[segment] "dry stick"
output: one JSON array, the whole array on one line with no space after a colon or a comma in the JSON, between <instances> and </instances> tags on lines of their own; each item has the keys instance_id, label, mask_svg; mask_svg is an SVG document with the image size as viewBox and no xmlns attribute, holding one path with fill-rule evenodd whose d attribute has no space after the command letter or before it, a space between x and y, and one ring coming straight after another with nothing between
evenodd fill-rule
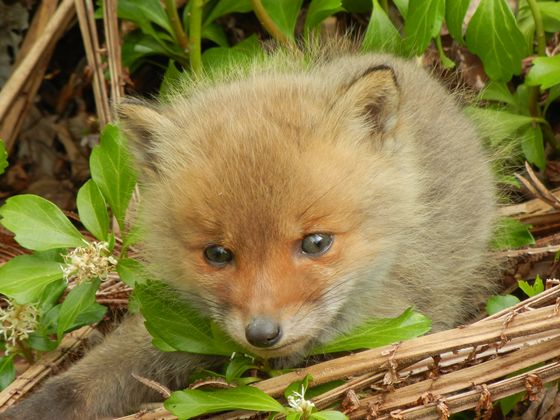
<instances>
[{"instance_id":1,"label":"dry stick","mask_svg":"<svg viewBox=\"0 0 560 420\"><path fill-rule=\"evenodd\" d=\"M41 35L18 67L16 72L13 73L0 92L0 125L2 125L7 113L13 106L14 102L24 86L26 82L34 71L48 49L49 45L63 33L67 25L65 24L74 13L73 0L63 0Z\"/></svg>"},{"instance_id":2,"label":"dry stick","mask_svg":"<svg viewBox=\"0 0 560 420\"><path fill-rule=\"evenodd\" d=\"M103 6L103 18L108 61L111 84L111 97L113 104L119 104L124 93L124 84L122 74L121 51L121 43L118 26L117 5L117 0L105 0Z\"/></svg>"},{"instance_id":3,"label":"dry stick","mask_svg":"<svg viewBox=\"0 0 560 420\"><path fill-rule=\"evenodd\" d=\"M93 79L92 84L98 117L100 126L103 126L111 120L110 106L109 106L107 90L104 77L99 46L98 37L94 17L94 9L91 0L75 0L75 5L77 13L84 46L88 63L93 73Z\"/></svg>"},{"instance_id":4,"label":"dry stick","mask_svg":"<svg viewBox=\"0 0 560 420\"><path fill-rule=\"evenodd\" d=\"M58 348L52 352L46 353L35 363L6 388L0 394L0 410L2 411L12 405L46 377L62 363L73 352L78 350L94 329L90 326L86 326L66 335L62 340Z\"/></svg>"},{"instance_id":5,"label":"dry stick","mask_svg":"<svg viewBox=\"0 0 560 420\"><path fill-rule=\"evenodd\" d=\"M37 91L41 85L56 42L54 39L43 54L42 60L25 84L14 101L13 106L9 108L0 126L0 137L4 140L7 150L11 150L20 130L29 109L34 102ZM57 0L46 0L41 2L33 18L32 22L23 42L15 62L13 72L16 72L19 65L26 56L55 13L57 5ZM72 19L72 15L70 13L62 26L66 28Z\"/></svg>"},{"instance_id":6,"label":"dry stick","mask_svg":"<svg viewBox=\"0 0 560 420\"><path fill-rule=\"evenodd\" d=\"M492 400L495 401L513 394L526 391L526 387L527 379L532 375L536 375L543 383L547 383L560 379L560 364L557 362L552 363L525 373L487 385L487 389ZM442 400L449 410L450 413L457 413L477 406L481 398L481 387L478 389L469 391L448 397L446 397ZM398 415L407 419L432 419L440 416L434 404L430 404L425 407L422 406L398 411ZM357 419L364 418L363 410L349 414L351 419ZM379 420L383 420L396 418L390 414L377 417Z\"/></svg>"}]
</instances>

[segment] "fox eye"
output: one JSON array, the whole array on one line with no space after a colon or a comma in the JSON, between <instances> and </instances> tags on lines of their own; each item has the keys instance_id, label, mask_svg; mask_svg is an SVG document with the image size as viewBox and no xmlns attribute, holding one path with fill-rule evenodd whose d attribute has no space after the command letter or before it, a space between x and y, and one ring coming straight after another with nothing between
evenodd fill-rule
<instances>
[{"instance_id":1,"label":"fox eye","mask_svg":"<svg viewBox=\"0 0 560 420\"><path fill-rule=\"evenodd\" d=\"M313 233L304 237L301 243L301 249L304 254L312 256L317 256L323 254L328 251L331 246L333 242L333 236L329 234L323 233Z\"/></svg>"},{"instance_id":2,"label":"fox eye","mask_svg":"<svg viewBox=\"0 0 560 420\"><path fill-rule=\"evenodd\" d=\"M218 245L208 245L204 250L204 256L207 262L212 265L218 267L222 267L226 265L233 260L233 253L228 249L222 246Z\"/></svg>"}]
</instances>

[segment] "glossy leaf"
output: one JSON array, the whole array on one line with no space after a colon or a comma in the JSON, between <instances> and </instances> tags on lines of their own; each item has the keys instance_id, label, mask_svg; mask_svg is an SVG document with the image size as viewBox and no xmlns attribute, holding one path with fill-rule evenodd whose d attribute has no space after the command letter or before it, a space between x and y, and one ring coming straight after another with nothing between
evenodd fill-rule
<instances>
[{"instance_id":1,"label":"glossy leaf","mask_svg":"<svg viewBox=\"0 0 560 420\"><path fill-rule=\"evenodd\" d=\"M283 34L290 39L294 39L294 33L295 27L303 1L304 0L262 0L263 6L271 18Z\"/></svg>"},{"instance_id":2,"label":"glossy leaf","mask_svg":"<svg viewBox=\"0 0 560 420\"><path fill-rule=\"evenodd\" d=\"M435 33L438 33L442 23L444 11L444 0L415 0L409 3L404 27L404 31L406 35L405 40L409 54L414 55L418 55L422 54L430 42Z\"/></svg>"},{"instance_id":3,"label":"glossy leaf","mask_svg":"<svg viewBox=\"0 0 560 420\"><path fill-rule=\"evenodd\" d=\"M369 23L362 43L362 49L368 51L382 51L395 53L400 50L401 36L377 0L373 0L373 8Z\"/></svg>"},{"instance_id":4,"label":"glossy leaf","mask_svg":"<svg viewBox=\"0 0 560 420\"><path fill-rule=\"evenodd\" d=\"M538 1L537 4L540 10L543 22L543 25L546 32L556 32L560 31L560 3L553 1Z\"/></svg>"},{"instance_id":5,"label":"glossy leaf","mask_svg":"<svg viewBox=\"0 0 560 420\"><path fill-rule=\"evenodd\" d=\"M60 209L53 203L39 196L26 194L10 197L0 209L1 222L4 227L15 233L15 240L21 245L29 249L41 251L57 248L79 247L84 245L84 239L80 232L76 229Z\"/></svg>"},{"instance_id":6,"label":"glossy leaf","mask_svg":"<svg viewBox=\"0 0 560 420\"><path fill-rule=\"evenodd\" d=\"M538 57L533 60L533 64L526 78L526 82L528 85L535 86L540 85L542 89L547 89L555 85L560 84L560 55L549 57Z\"/></svg>"},{"instance_id":7,"label":"glossy leaf","mask_svg":"<svg viewBox=\"0 0 560 420\"><path fill-rule=\"evenodd\" d=\"M252 358L242 355L236 355L227 365L225 373L225 378L228 383L233 383L243 375L247 371L256 367Z\"/></svg>"},{"instance_id":8,"label":"glossy leaf","mask_svg":"<svg viewBox=\"0 0 560 420\"><path fill-rule=\"evenodd\" d=\"M145 322L146 327L155 339L153 343L163 351L167 351L171 348L177 351L183 351L192 353L229 356L234 352L244 351L224 335L215 336L209 320L204 318L195 310L190 307L187 303L177 299L177 292L162 283L156 282L151 282L145 285L137 285L135 289L135 297L139 303Z\"/></svg>"},{"instance_id":9,"label":"glossy leaf","mask_svg":"<svg viewBox=\"0 0 560 420\"><path fill-rule=\"evenodd\" d=\"M58 340L60 340L65 332L71 329L78 317L87 309L94 305L96 292L100 284L100 280L93 280L95 281L85 282L76 286L69 292L61 306L58 318L57 335Z\"/></svg>"},{"instance_id":10,"label":"glossy leaf","mask_svg":"<svg viewBox=\"0 0 560 420\"><path fill-rule=\"evenodd\" d=\"M542 170L546 167L546 159L544 147L543 134L539 125L532 126L532 125L525 128L520 134L522 149L526 159L531 163L535 165Z\"/></svg>"},{"instance_id":11,"label":"glossy leaf","mask_svg":"<svg viewBox=\"0 0 560 420\"><path fill-rule=\"evenodd\" d=\"M156 24L167 31L169 34L173 33L171 25L162 4L159 0L144 0L140 1L130 0L119 0L117 13L120 18L131 21L138 25L143 32L157 36L157 32L153 29L152 24Z\"/></svg>"},{"instance_id":12,"label":"glossy leaf","mask_svg":"<svg viewBox=\"0 0 560 420\"><path fill-rule=\"evenodd\" d=\"M132 287L139 283L145 283L147 279L146 268L138 261L133 259L127 258L121 258L118 262L117 267L117 271L122 281L128 285Z\"/></svg>"},{"instance_id":13,"label":"glossy leaf","mask_svg":"<svg viewBox=\"0 0 560 420\"><path fill-rule=\"evenodd\" d=\"M428 332L431 328L431 321L426 317L416 312L409 308L398 317L391 319L373 319L358 327L346 335L336 338L330 342L312 350L312 354L317 354L356 350L360 349L373 348L385 345L420 336Z\"/></svg>"},{"instance_id":14,"label":"glossy leaf","mask_svg":"<svg viewBox=\"0 0 560 420\"><path fill-rule=\"evenodd\" d=\"M537 275L535 280L532 285L527 282L522 280L518 281L518 286L528 297L532 297L544 291L545 287L541 277Z\"/></svg>"},{"instance_id":15,"label":"glossy leaf","mask_svg":"<svg viewBox=\"0 0 560 420\"><path fill-rule=\"evenodd\" d=\"M332 15L339 12L344 10L341 0L312 0L307 10L306 18L304 24L304 28L307 32L312 30L318 26L323 20Z\"/></svg>"},{"instance_id":16,"label":"glossy leaf","mask_svg":"<svg viewBox=\"0 0 560 420\"><path fill-rule=\"evenodd\" d=\"M453 38L455 40L461 44L464 44L463 31L463 24L465 16L471 0L447 0L445 6L445 18L447 26L449 32Z\"/></svg>"},{"instance_id":17,"label":"glossy leaf","mask_svg":"<svg viewBox=\"0 0 560 420\"><path fill-rule=\"evenodd\" d=\"M520 302L518 298L512 295L497 295L495 296L491 296L488 300L486 306L486 311L488 315L492 315L499 312L504 309L511 307Z\"/></svg>"},{"instance_id":18,"label":"glossy leaf","mask_svg":"<svg viewBox=\"0 0 560 420\"><path fill-rule=\"evenodd\" d=\"M530 231L531 226L522 223L514 219L504 217L499 220L495 229L494 237L492 240L492 248L496 250L502 250L516 248L535 244L535 241Z\"/></svg>"},{"instance_id":19,"label":"glossy leaf","mask_svg":"<svg viewBox=\"0 0 560 420\"><path fill-rule=\"evenodd\" d=\"M107 237L109 229L109 218L105 201L99 189L93 180L89 179L79 190L77 196L77 206L80 220L88 230L100 241L107 241Z\"/></svg>"},{"instance_id":20,"label":"glossy leaf","mask_svg":"<svg viewBox=\"0 0 560 420\"><path fill-rule=\"evenodd\" d=\"M479 56L483 63L485 71L492 80L509 81L513 75L521 73L521 63L524 56L525 40L517 24L514 16L506 0L481 0L468 26L466 33L466 44L469 50Z\"/></svg>"},{"instance_id":21,"label":"glossy leaf","mask_svg":"<svg viewBox=\"0 0 560 420\"><path fill-rule=\"evenodd\" d=\"M516 106L516 102L514 97L505 83L490 81L480 94L480 99L490 101L495 101L505 103L509 105Z\"/></svg>"},{"instance_id":22,"label":"glossy leaf","mask_svg":"<svg viewBox=\"0 0 560 420\"><path fill-rule=\"evenodd\" d=\"M13 298L16 302L21 304L37 302L43 291L47 285L64 277L59 263L57 262L44 260L33 255L21 255L13 258L0 267L0 293Z\"/></svg>"},{"instance_id":23,"label":"glossy leaf","mask_svg":"<svg viewBox=\"0 0 560 420\"><path fill-rule=\"evenodd\" d=\"M132 164L132 159L126 147L126 142L120 130L114 125L109 124L103 129L100 140L100 144L93 149L90 159L90 165L91 175L96 184L109 204L122 230L123 228L126 211L136 182L136 176Z\"/></svg>"},{"instance_id":24,"label":"glossy leaf","mask_svg":"<svg viewBox=\"0 0 560 420\"><path fill-rule=\"evenodd\" d=\"M212 22L218 18L227 14L236 13L246 13L252 10L251 0L220 0L212 9L207 16L204 21L204 25Z\"/></svg>"},{"instance_id":25,"label":"glossy leaf","mask_svg":"<svg viewBox=\"0 0 560 420\"><path fill-rule=\"evenodd\" d=\"M4 356L0 358L0 390L4 390L10 383L12 383L16 376L16 372L15 367L13 361L13 356Z\"/></svg>"},{"instance_id":26,"label":"glossy leaf","mask_svg":"<svg viewBox=\"0 0 560 420\"><path fill-rule=\"evenodd\" d=\"M164 403L165 408L175 415L182 419L189 419L200 415L238 409L267 412L277 412L286 413L287 409L267 394L256 388L249 386L243 386L235 388L213 391L189 390L173 392L170 397Z\"/></svg>"}]
</instances>

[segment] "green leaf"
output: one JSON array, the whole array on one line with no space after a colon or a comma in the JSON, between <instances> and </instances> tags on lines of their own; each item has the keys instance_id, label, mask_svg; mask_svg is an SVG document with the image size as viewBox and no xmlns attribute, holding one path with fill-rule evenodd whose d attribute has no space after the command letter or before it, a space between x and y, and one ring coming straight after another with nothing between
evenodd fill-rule
<instances>
[{"instance_id":1,"label":"green leaf","mask_svg":"<svg viewBox=\"0 0 560 420\"><path fill-rule=\"evenodd\" d=\"M538 126L527 126L520 134L522 149L526 159L531 163L540 168L538 169L544 170L546 163L543 136L541 128Z\"/></svg>"},{"instance_id":2,"label":"green leaf","mask_svg":"<svg viewBox=\"0 0 560 420\"><path fill-rule=\"evenodd\" d=\"M21 304L37 302L43 291L46 286L51 283L62 278L63 274L59 263L52 261L44 260L33 255L22 255L15 257L4 264L0 268L0 293L13 298L16 302Z\"/></svg>"},{"instance_id":3,"label":"green leaf","mask_svg":"<svg viewBox=\"0 0 560 420\"><path fill-rule=\"evenodd\" d=\"M50 201L35 195L17 195L8 199L0 209L1 222L4 227L15 233L15 240L21 245L29 249L41 251L57 248L78 247L83 246L85 240L79 231L72 224L60 209Z\"/></svg>"},{"instance_id":4,"label":"green leaf","mask_svg":"<svg viewBox=\"0 0 560 420\"><path fill-rule=\"evenodd\" d=\"M537 4L540 10L543 22L543 25L546 32L560 32L560 3L552 1L538 1Z\"/></svg>"},{"instance_id":5,"label":"green leaf","mask_svg":"<svg viewBox=\"0 0 560 420\"><path fill-rule=\"evenodd\" d=\"M349 333L337 338L330 342L312 350L312 354L317 354L338 352L369 348L373 348L393 343L423 335L431 329L431 321L426 317L408 308L399 317L390 319L373 319L358 327Z\"/></svg>"},{"instance_id":6,"label":"green leaf","mask_svg":"<svg viewBox=\"0 0 560 420\"><path fill-rule=\"evenodd\" d=\"M341 412L332 410L327 410L325 411L321 411L313 413L310 415L310 419L321 420L347 420L349 416L347 416Z\"/></svg>"},{"instance_id":7,"label":"green leaf","mask_svg":"<svg viewBox=\"0 0 560 420\"><path fill-rule=\"evenodd\" d=\"M527 282L522 280L518 281L518 285L521 290L529 297L535 296L536 295L544 291L544 285L542 280L540 276L538 274L532 286Z\"/></svg>"},{"instance_id":8,"label":"green leaf","mask_svg":"<svg viewBox=\"0 0 560 420\"><path fill-rule=\"evenodd\" d=\"M117 13L119 18L131 21L137 24L141 29L145 33L157 36L157 31L152 27L152 23L156 24L167 31L169 34L173 34L172 28L166 13L160 1L158 0L144 0L140 1L132 0L119 0Z\"/></svg>"},{"instance_id":9,"label":"green leaf","mask_svg":"<svg viewBox=\"0 0 560 420\"><path fill-rule=\"evenodd\" d=\"M482 91L479 96L480 99L488 101L495 101L505 103L513 106L517 105L516 101L513 95L510 91L506 84L501 82L490 81L485 87Z\"/></svg>"},{"instance_id":10,"label":"green leaf","mask_svg":"<svg viewBox=\"0 0 560 420\"><path fill-rule=\"evenodd\" d=\"M467 107L466 111L467 115L473 120L477 126L481 135L495 141L514 138L517 130L525 126L533 123L533 118L528 116L515 114L505 111L488 108Z\"/></svg>"},{"instance_id":11,"label":"green leaf","mask_svg":"<svg viewBox=\"0 0 560 420\"><path fill-rule=\"evenodd\" d=\"M126 142L120 130L114 125L108 124L101 133L100 144L93 149L90 159L90 165L91 175L96 184L109 204L122 230L124 231L124 221L126 212L136 181L136 176L132 164L132 159L126 147Z\"/></svg>"},{"instance_id":12,"label":"green leaf","mask_svg":"<svg viewBox=\"0 0 560 420\"><path fill-rule=\"evenodd\" d=\"M176 65L174 60L169 60L167 68L164 74L162 82L160 86L159 95L160 98L164 99L170 96L173 92L174 88L181 79L183 72L178 69Z\"/></svg>"},{"instance_id":13,"label":"green leaf","mask_svg":"<svg viewBox=\"0 0 560 420\"><path fill-rule=\"evenodd\" d=\"M133 31L125 36L122 48L122 58L123 66L128 68L132 72L136 70L144 58L154 55L160 55L169 57L178 61L184 60L186 55L177 44L168 44L164 42L159 42L151 36L138 31Z\"/></svg>"},{"instance_id":14,"label":"green leaf","mask_svg":"<svg viewBox=\"0 0 560 420\"><path fill-rule=\"evenodd\" d=\"M528 85L535 86L540 85L542 89L547 89L555 85L560 84L560 55L549 57L538 57L533 60L533 64L525 80Z\"/></svg>"},{"instance_id":15,"label":"green leaf","mask_svg":"<svg viewBox=\"0 0 560 420\"><path fill-rule=\"evenodd\" d=\"M177 298L178 292L160 282L150 282L145 285L136 284L134 295L140 305L142 314L145 319L146 328L155 339L153 343L164 352L172 348L176 351L183 351L192 353L229 356L234 352L244 352L244 350L224 335L214 336L209 319L204 318L186 303Z\"/></svg>"},{"instance_id":16,"label":"green leaf","mask_svg":"<svg viewBox=\"0 0 560 420\"><path fill-rule=\"evenodd\" d=\"M165 408L175 415L182 419L187 419L205 414L237 409L268 412L277 412L286 413L287 409L274 399L262 391L256 388L248 386L243 386L230 389L219 390L213 391L189 390L173 392L170 397L164 403Z\"/></svg>"},{"instance_id":17,"label":"green leaf","mask_svg":"<svg viewBox=\"0 0 560 420\"><path fill-rule=\"evenodd\" d=\"M294 33L295 27L303 1L304 0L262 0L262 4L266 11L282 33L290 39L294 40Z\"/></svg>"},{"instance_id":18,"label":"green leaf","mask_svg":"<svg viewBox=\"0 0 560 420\"><path fill-rule=\"evenodd\" d=\"M287 399L295 393L302 393L303 389L303 396L306 397L306 392L308 388L310 380L312 382L312 376L308 374L301 380L293 382L286 387L284 391L284 397Z\"/></svg>"},{"instance_id":19,"label":"green leaf","mask_svg":"<svg viewBox=\"0 0 560 420\"><path fill-rule=\"evenodd\" d=\"M0 358L0 390L4 390L10 383L12 383L16 376L16 372L15 367L13 361L13 356L4 356Z\"/></svg>"},{"instance_id":20,"label":"green leaf","mask_svg":"<svg viewBox=\"0 0 560 420\"><path fill-rule=\"evenodd\" d=\"M91 307L95 302L95 295L101 281L97 279L92 281L79 284L70 291L61 306L58 319L57 334L57 339L60 341L64 333L72 328L79 315L81 314Z\"/></svg>"},{"instance_id":21,"label":"green leaf","mask_svg":"<svg viewBox=\"0 0 560 420\"><path fill-rule=\"evenodd\" d=\"M409 0L393 0L393 2L399 11L399 12L404 19L407 19L409 6Z\"/></svg>"},{"instance_id":22,"label":"green leaf","mask_svg":"<svg viewBox=\"0 0 560 420\"><path fill-rule=\"evenodd\" d=\"M555 85L549 90L548 95L545 101L545 106L543 112L544 115L548 111L549 106L560 97L560 85Z\"/></svg>"},{"instance_id":23,"label":"green leaf","mask_svg":"<svg viewBox=\"0 0 560 420\"><path fill-rule=\"evenodd\" d=\"M444 3L445 0L413 0L409 5L404 27L404 31L406 35L405 40L409 54L414 55L418 55L422 54L430 42L435 33L439 33L443 18L445 4Z\"/></svg>"},{"instance_id":24,"label":"green leaf","mask_svg":"<svg viewBox=\"0 0 560 420\"><path fill-rule=\"evenodd\" d=\"M316 28L322 21L328 17L337 13L344 10L341 0L312 0L307 11L306 17L304 25L304 30L308 32Z\"/></svg>"},{"instance_id":25,"label":"green leaf","mask_svg":"<svg viewBox=\"0 0 560 420\"><path fill-rule=\"evenodd\" d=\"M34 332L29 334L27 341L31 348L43 352L49 352L55 350L59 343L55 340L51 340L48 336L39 334L36 332Z\"/></svg>"},{"instance_id":26,"label":"green leaf","mask_svg":"<svg viewBox=\"0 0 560 420\"><path fill-rule=\"evenodd\" d=\"M251 0L220 0L212 9L204 21L203 26L208 24L212 22L218 18L225 15L233 13L246 13L252 10Z\"/></svg>"},{"instance_id":27,"label":"green leaf","mask_svg":"<svg viewBox=\"0 0 560 420\"><path fill-rule=\"evenodd\" d=\"M508 415L511 411L518 403L522 401L526 393L521 391L520 393L514 394L500 399L499 401L500 409L503 415L504 416Z\"/></svg>"},{"instance_id":28,"label":"green leaf","mask_svg":"<svg viewBox=\"0 0 560 420\"><path fill-rule=\"evenodd\" d=\"M486 311L488 315L492 315L499 312L504 309L511 307L520 302L518 298L512 295L497 295L495 296L491 296L488 300L486 304Z\"/></svg>"},{"instance_id":29,"label":"green leaf","mask_svg":"<svg viewBox=\"0 0 560 420\"><path fill-rule=\"evenodd\" d=\"M377 0L373 0L373 8L369 23L361 46L363 50L370 51L382 51L395 53L400 50L401 42L401 36L382 8Z\"/></svg>"},{"instance_id":30,"label":"green leaf","mask_svg":"<svg viewBox=\"0 0 560 420\"><path fill-rule=\"evenodd\" d=\"M5 145L4 141L0 138L0 174L3 174L8 166L8 154Z\"/></svg>"},{"instance_id":31,"label":"green leaf","mask_svg":"<svg viewBox=\"0 0 560 420\"><path fill-rule=\"evenodd\" d=\"M262 53L262 49L256 36L253 35L232 47L228 48L217 47L207 49L202 55L203 66L207 71L210 74L221 71L226 68L234 66L242 66L244 63L249 62Z\"/></svg>"},{"instance_id":32,"label":"green leaf","mask_svg":"<svg viewBox=\"0 0 560 420\"><path fill-rule=\"evenodd\" d=\"M495 230L494 237L491 244L492 248L496 250L501 250L521 247L535 244L535 240L530 232L531 225L526 225L514 219L505 217L500 219L496 225Z\"/></svg>"},{"instance_id":33,"label":"green leaf","mask_svg":"<svg viewBox=\"0 0 560 420\"><path fill-rule=\"evenodd\" d=\"M463 24L466 13L471 0L455 0L449 1L446 1L445 19L449 32L453 38L455 40L461 44L464 44L463 33Z\"/></svg>"},{"instance_id":34,"label":"green leaf","mask_svg":"<svg viewBox=\"0 0 560 420\"><path fill-rule=\"evenodd\" d=\"M202 35L201 33L202 38L210 40L215 43L221 47L229 47L229 42L223 26L216 24L209 24L202 27Z\"/></svg>"},{"instance_id":35,"label":"green leaf","mask_svg":"<svg viewBox=\"0 0 560 420\"><path fill-rule=\"evenodd\" d=\"M77 196L77 206L80 219L86 228L100 241L107 241L107 237L109 229L109 218L105 201L99 189L93 180L89 179L79 190Z\"/></svg>"},{"instance_id":36,"label":"green leaf","mask_svg":"<svg viewBox=\"0 0 560 420\"><path fill-rule=\"evenodd\" d=\"M228 383L233 383L243 375L247 371L256 367L252 358L242 355L237 355L228 363L225 374L225 378Z\"/></svg>"},{"instance_id":37,"label":"green leaf","mask_svg":"<svg viewBox=\"0 0 560 420\"><path fill-rule=\"evenodd\" d=\"M492 80L509 81L512 75L521 73L521 63L524 56L525 40L517 24L514 16L506 0L481 0L468 26L466 33L466 44L469 50L479 56L483 63L485 71Z\"/></svg>"},{"instance_id":38,"label":"green leaf","mask_svg":"<svg viewBox=\"0 0 560 420\"><path fill-rule=\"evenodd\" d=\"M117 271L122 281L128 285L132 287L139 283L144 283L147 281L147 277L146 268L139 261L129 258L121 258L118 262L117 267Z\"/></svg>"},{"instance_id":39,"label":"green leaf","mask_svg":"<svg viewBox=\"0 0 560 420\"><path fill-rule=\"evenodd\" d=\"M96 302L94 303L81 312L80 312L78 316L73 323L66 331L71 331L76 329L85 325L89 325L97 323L101 321L104 317L107 311L107 307Z\"/></svg>"}]
</instances>

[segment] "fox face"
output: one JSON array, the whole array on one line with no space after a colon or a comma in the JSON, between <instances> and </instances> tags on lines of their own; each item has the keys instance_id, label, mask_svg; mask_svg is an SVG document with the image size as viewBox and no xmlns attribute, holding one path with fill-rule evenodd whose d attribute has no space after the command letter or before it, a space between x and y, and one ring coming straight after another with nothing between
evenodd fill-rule
<instances>
[{"instance_id":1,"label":"fox face","mask_svg":"<svg viewBox=\"0 0 560 420\"><path fill-rule=\"evenodd\" d=\"M147 248L161 276L178 289L187 291L188 299L217 322L238 342L254 353L267 357L287 356L301 351L319 337L336 333L336 320L342 309L356 293L357 282L370 274L377 278L388 270L391 239L383 228L396 217L386 203L404 201L400 190L391 188L401 176L392 164L391 151L385 151L383 145L393 134L397 113L399 93L393 70L383 67L369 70L342 88L326 90L311 77L281 77L277 80L264 79L222 86L161 108L134 103L121 105L121 119L144 174L144 211L148 233Z\"/></svg>"}]
</instances>

